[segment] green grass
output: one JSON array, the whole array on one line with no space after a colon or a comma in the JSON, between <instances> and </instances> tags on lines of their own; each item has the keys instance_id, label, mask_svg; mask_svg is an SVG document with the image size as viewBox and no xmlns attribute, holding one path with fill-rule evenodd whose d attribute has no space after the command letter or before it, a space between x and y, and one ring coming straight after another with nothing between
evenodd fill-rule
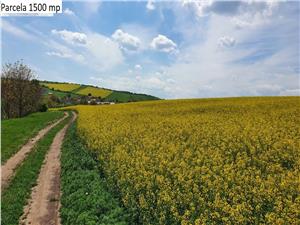
<instances>
[{"instance_id":1,"label":"green grass","mask_svg":"<svg viewBox=\"0 0 300 225\"><path fill-rule=\"evenodd\" d=\"M31 188L35 185L42 165L46 154L48 151L53 139L59 130L69 121L70 117L69 117L55 127L46 134L44 138L39 141L33 150L28 156L20 167L17 168L15 176L12 180L8 188L1 192L1 206L2 220L1 224L10 225L18 224L18 220L23 213L23 208L26 204L27 200L30 196L31 192Z\"/></svg>"},{"instance_id":2,"label":"green grass","mask_svg":"<svg viewBox=\"0 0 300 225\"><path fill-rule=\"evenodd\" d=\"M116 199L112 195L108 190L104 178L100 176L100 172L97 166L98 164L76 135L76 127L73 123L66 137L63 145L61 161L62 165L61 184L62 192L61 205L61 217L63 225L87 225L85 224L94 225L99 224L103 225L114 224L119 225L132 224L134 223L129 223L129 215Z\"/></svg>"},{"instance_id":3,"label":"green grass","mask_svg":"<svg viewBox=\"0 0 300 225\"><path fill-rule=\"evenodd\" d=\"M154 100L158 100L159 98L153 96L142 94L138 94L127 92L118 91L114 91L104 99L107 101L110 101L125 102L139 101Z\"/></svg>"},{"instance_id":4,"label":"green grass","mask_svg":"<svg viewBox=\"0 0 300 225\"><path fill-rule=\"evenodd\" d=\"M1 132L2 136L1 141L2 141L1 148L1 164L2 164L20 149L21 146L26 143L29 139L33 137L43 128L52 121L57 119L63 116L63 112L57 112L59 111L55 112L34 113L22 118L12 119L1 121Z\"/></svg>"}]
</instances>

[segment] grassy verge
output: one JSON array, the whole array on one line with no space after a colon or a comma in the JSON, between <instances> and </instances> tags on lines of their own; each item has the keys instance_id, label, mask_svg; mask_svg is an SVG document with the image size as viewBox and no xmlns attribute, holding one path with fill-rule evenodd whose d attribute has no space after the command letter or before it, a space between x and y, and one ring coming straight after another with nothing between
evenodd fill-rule
<instances>
[{"instance_id":1,"label":"grassy verge","mask_svg":"<svg viewBox=\"0 0 300 225\"><path fill-rule=\"evenodd\" d=\"M66 137L63 145L61 161L62 165L61 183L62 187L61 212L62 225L74 225L72 224L83 225L87 224L91 225L98 224L104 225L113 224L129 224L129 216L115 198L111 195L106 186L105 180L99 174L98 164L80 141L76 134L76 127L73 123Z\"/></svg>"},{"instance_id":2,"label":"grassy verge","mask_svg":"<svg viewBox=\"0 0 300 225\"><path fill-rule=\"evenodd\" d=\"M69 117L55 127L46 134L44 138L39 141L33 150L28 156L21 166L17 168L15 176L11 182L9 187L5 191L1 193L2 201L1 199L2 224L9 225L18 224L18 221L23 212L23 208L26 204L26 200L30 197L31 189L36 183L39 173L41 167L46 154L48 151L53 139L59 130L69 121L70 117Z\"/></svg>"},{"instance_id":3,"label":"grassy verge","mask_svg":"<svg viewBox=\"0 0 300 225\"><path fill-rule=\"evenodd\" d=\"M59 118L63 116L63 112L57 112L34 113L26 117L1 121L1 132L2 136L1 141L2 141L1 148L1 165L5 162L14 154L18 151L20 147L24 144L31 138L35 136L38 132L40 130L46 126L50 122Z\"/></svg>"}]
</instances>

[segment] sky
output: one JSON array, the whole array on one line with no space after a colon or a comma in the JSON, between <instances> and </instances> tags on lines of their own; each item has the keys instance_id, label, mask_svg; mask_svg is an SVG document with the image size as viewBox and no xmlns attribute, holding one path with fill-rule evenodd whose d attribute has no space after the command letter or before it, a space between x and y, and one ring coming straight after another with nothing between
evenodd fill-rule
<instances>
[{"instance_id":1,"label":"sky","mask_svg":"<svg viewBox=\"0 0 300 225\"><path fill-rule=\"evenodd\" d=\"M299 17L300 3L296 1L260 1L250 0L230 2L218 1L184 1L63 1L63 13L48 17L9 17L1 18L1 62L6 63L21 60L32 68L40 80L59 81L94 85L117 90L123 90L154 95L165 99L187 98L254 96L300 95L299 42Z\"/></svg>"}]
</instances>

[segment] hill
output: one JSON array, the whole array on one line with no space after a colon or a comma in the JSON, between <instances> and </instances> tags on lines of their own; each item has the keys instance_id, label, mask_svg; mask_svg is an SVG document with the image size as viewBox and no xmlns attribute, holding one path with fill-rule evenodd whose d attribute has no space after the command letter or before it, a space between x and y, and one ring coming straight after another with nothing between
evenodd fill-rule
<instances>
[{"instance_id":1,"label":"hill","mask_svg":"<svg viewBox=\"0 0 300 225\"><path fill-rule=\"evenodd\" d=\"M43 88L44 100L48 102L49 107L54 107L68 105L78 104L105 103L111 102L118 103L134 102L141 101L154 100L158 100L159 98L150 95L135 93L124 91L113 90L99 87L90 85L86 85L71 83L54 82L46 81L40 81L40 84ZM61 103L63 104L56 104L52 105L53 102Z\"/></svg>"}]
</instances>

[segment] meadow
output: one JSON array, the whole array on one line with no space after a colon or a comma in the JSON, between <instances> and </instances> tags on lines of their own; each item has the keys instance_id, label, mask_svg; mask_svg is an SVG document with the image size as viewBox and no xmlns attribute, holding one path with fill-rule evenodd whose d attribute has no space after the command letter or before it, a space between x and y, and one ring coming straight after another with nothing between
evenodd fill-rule
<instances>
[{"instance_id":1,"label":"meadow","mask_svg":"<svg viewBox=\"0 0 300 225\"><path fill-rule=\"evenodd\" d=\"M300 182L299 178L300 162L300 97L259 97L255 98L234 98L156 101L113 105L114 106L70 106L79 113L77 129L78 135L97 156L104 175L114 194L141 224L295 224L299 223L300 205Z\"/></svg>"}]
</instances>

